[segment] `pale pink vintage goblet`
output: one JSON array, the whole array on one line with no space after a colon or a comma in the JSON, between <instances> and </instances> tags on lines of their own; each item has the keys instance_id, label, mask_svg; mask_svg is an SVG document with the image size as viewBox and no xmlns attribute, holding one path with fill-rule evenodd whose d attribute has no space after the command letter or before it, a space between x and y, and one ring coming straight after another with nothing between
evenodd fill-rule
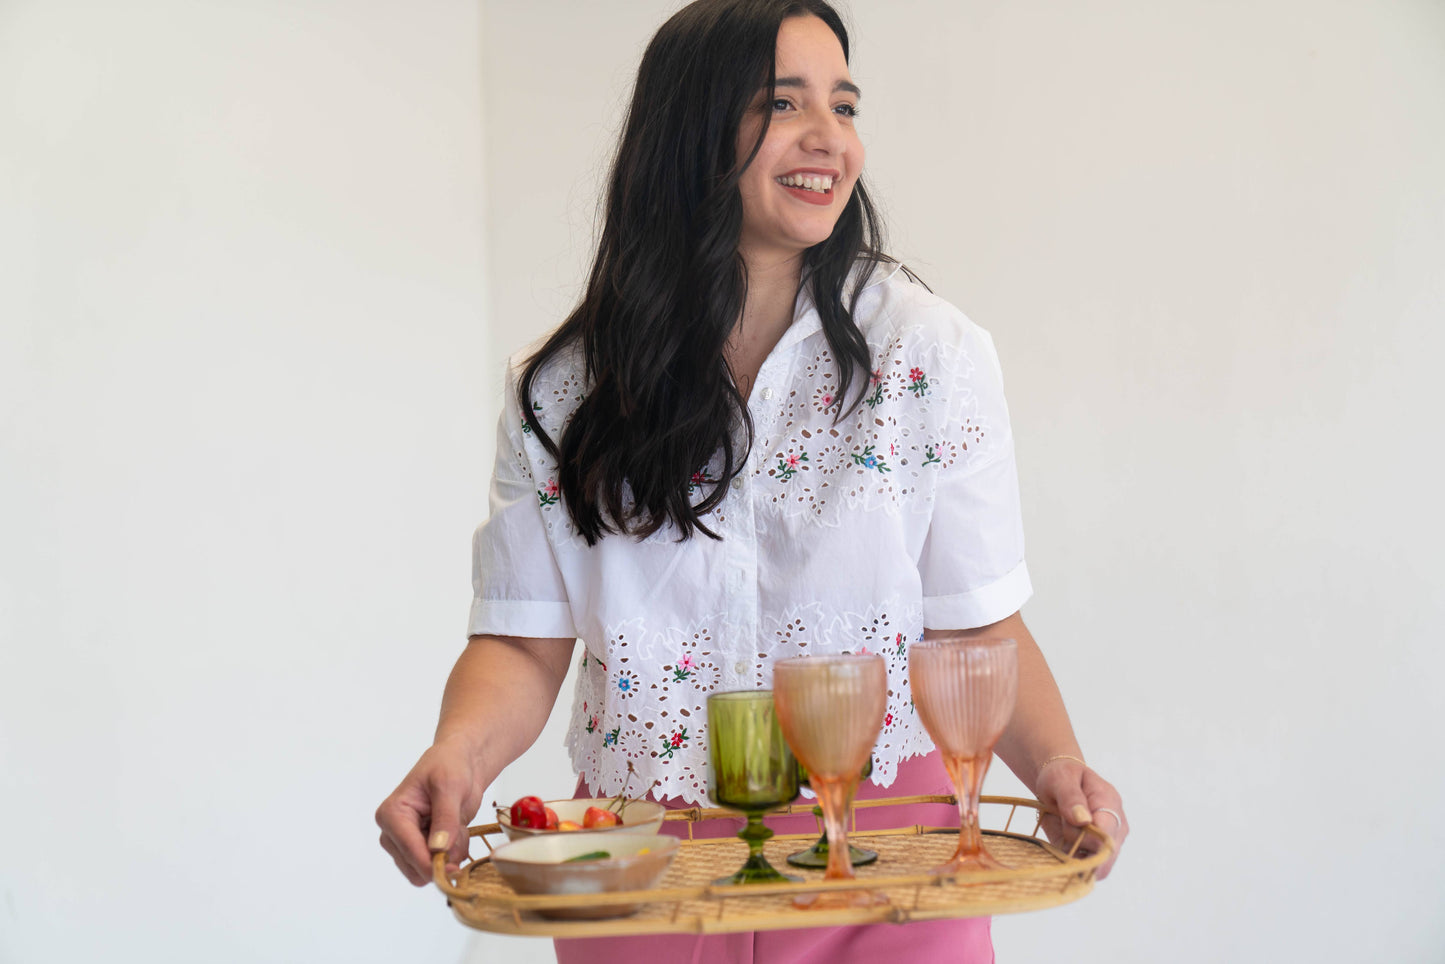
<instances>
[{"instance_id":1,"label":"pale pink vintage goblet","mask_svg":"<svg viewBox=\"0 0 1445 964\"><path fill-rule=\"evenodd\" d=\"M822 807L830 852L823 880L850 880L854 878L847 839L847 814L864 765L880 732L887 701L887 670L882 655L802 656L777 662L773 669L773 690L778 719L784 737L808 773L810 782ZM823 894L798 895L793 902L799 907L824 908L869 906L887 902L887 897L868 891L840 891Z\"/></svg>"},{"instance_id":2,"label":"pale pink vintage goblet","mask_svg":"<svg viewBox=\"0 0 1445 964\"><path fill-rule=\"evenodd\" d=\"M992 758L992 750L1012 715L1018 688L1017 649L1013 639L976 639L956 636L930 639L915 644L908 649L910 682L917 714L939 750L955 789L960 815L959 847L948 861L932 870L936 874L955 874L961 871L1008 868L984 849L978 817L979 797L984 777Z\"/></svg>"}]
</instances>

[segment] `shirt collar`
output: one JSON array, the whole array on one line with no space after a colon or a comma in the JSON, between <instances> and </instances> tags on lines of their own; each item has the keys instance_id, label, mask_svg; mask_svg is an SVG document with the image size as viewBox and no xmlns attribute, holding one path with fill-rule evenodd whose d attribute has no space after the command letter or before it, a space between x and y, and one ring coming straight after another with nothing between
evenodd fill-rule
<instances>
[{"instance_id":1,"label":"shirt collar","mask_svg":"<svg viewBox=\"0 0 1445 964\"><path fill-rule=\"evenodd\" d=\"M821 319L813 297L811 278L805 274L795 304L793 321L780 339L774 351L781 352L791 348L822 329ZM865 291L885 282L901 269L901 262L880 262L864 287ZM863 270L864 264L856 262L850 272L850 276L844 287L845 294L850 291L856 277Z\"/></svg>"}]
</instances>

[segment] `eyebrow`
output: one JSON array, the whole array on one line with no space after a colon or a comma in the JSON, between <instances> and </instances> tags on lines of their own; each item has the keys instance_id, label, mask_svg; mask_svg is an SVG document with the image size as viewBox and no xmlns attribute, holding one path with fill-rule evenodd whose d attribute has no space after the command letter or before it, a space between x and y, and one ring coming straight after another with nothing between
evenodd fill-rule
<instances>
[{"instance_id":1,"label":"eyebrow","mask_svg":"<svg viewBox=\"0 0 1445 964\"><path fill-rule=\"evenodd\" d=\"M794 76L780 77L775 80L775 88L805 88L809 86L803 78ZM834 84L832 92L844 91L861 98L861 88L847 80L841 80Z\"/></svg>"}]
</instances>

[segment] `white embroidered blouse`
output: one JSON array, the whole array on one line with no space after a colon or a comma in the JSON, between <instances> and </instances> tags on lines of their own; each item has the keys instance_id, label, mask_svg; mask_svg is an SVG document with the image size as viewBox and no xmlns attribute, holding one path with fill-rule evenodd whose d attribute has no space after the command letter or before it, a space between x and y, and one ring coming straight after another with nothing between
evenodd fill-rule
<instances>
[{"instance_id":1,"label":"white embroidered blouse","mask_svg":"<svg viewBox=\"0 0 1445 964\"><path fill-rule=\"evenodd\" d=\"M510 366L488 517L474 538L474 589L468 634L581 638L583 645L567 743L572 763L596 793L620 793L631 760L644 788L657 779L656 794L707 803L707 695L771 686L771 661L807 653L872 652L885 654L889 669L888 711L874 753L873 781L888 787L901 761L932 748L912 706L907 675L907 649L927 628L973 628L1017 612L1029 595L1013 448L1000 371L990 335L949 304L885 265L863 294L855 317L875 360L863 405L834 426L835 363L805 284L793 322L761 367L748 405L756 436L747 468L706 522L722 541L699 535L680 543L670 525L646 540L610 535L590 549L573 528L558 493L555 463L522 420L514 389L522 355ZM533 408L555 440L585 389L580 356L555 357L534 382ZM698 487L709 485L715 466L697 474Z\"/></svg>"}]
</instances>

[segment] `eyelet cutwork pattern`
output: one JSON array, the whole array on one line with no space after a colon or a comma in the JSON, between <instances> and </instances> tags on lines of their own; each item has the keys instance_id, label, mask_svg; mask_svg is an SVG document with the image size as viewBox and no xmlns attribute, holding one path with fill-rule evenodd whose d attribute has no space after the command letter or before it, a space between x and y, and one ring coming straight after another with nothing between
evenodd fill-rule
<instances>
[{"instance_id":1,"label":"eyelet cutwork pattern","mask_svg":"<svg viewBox=\"0 0 1445 964\"><path fill-rule=\"evenodd\" d=\"M860 509L896 512L905 504L920 512L930 508L934 486L931 472L958 467L966 471L997 456L989 447L988 416L981 411L969 380L976 365L966 350L904 330L894 334L875 350L876 366L868 375L861 405L836 425L836 386L827 378L833 363L830 351L822 346L802 365L803 389L791 391L768 438L759 440L765 451L763 474L774 484L764 489L769 506L781 514L806 518L823 525L836 525L841 513Z\"/></svg>"}]
</instances>

